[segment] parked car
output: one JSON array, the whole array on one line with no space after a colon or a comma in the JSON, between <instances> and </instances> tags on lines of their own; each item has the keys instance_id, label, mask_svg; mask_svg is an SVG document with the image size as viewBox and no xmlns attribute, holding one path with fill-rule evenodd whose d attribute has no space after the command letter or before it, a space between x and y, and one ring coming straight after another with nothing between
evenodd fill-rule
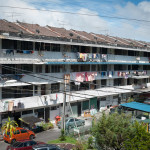
<instances>
[{"instance_id":1,"label":"parked car","mask_svg":"<svg viewBox=\"0 0 150 150\"><path fill-rule=\"evenodd\" d=\"M25 140L23 141L18 141L7 147L7 150L32 150L32 147L35 145L46 144L44 142L40 142L31 140Z\"/></svg>"},{"instance_id":2,"label":"parked car","mask_svg":"<svg viewBox=\"0 0 150 150\"><path fill-rule=\"evenodd\" d=\"M35 133L34 132L20 127L16 127L16 130L12 132L12 136L11 136L9 131L8 131L6 136L6 133L4 134L3 139L4 141L12 144L13 143L16 141L25 140L29 140L30 139L31 140L35 138Z\"/></svg>"},{"instance_id":3,"label":"parked car","mask_svg":"<svg viewBox=\"0 0 150 150\"><path fill-rule=\"evenodd\" d=\"M85 120L83 120L71 117L69 117L65 119L66 125L66 129L71 129L72 128L77 126L75 125L80 126L84 126L85 124ZM58 125L58 128L61 128L61 121L59 121L57 125Z\"/></svg>"},{"instance_id":4,"label":"parked car","mask_svg":"<svg viewBox=\"0 0 150 150\"><path fill-rule=\"evenodd\" d=\"M55 145L51 144L45 144L41 145L37 145L32 147L32 150L64 150L59 147Z\"/></svg>"}]
</instances>

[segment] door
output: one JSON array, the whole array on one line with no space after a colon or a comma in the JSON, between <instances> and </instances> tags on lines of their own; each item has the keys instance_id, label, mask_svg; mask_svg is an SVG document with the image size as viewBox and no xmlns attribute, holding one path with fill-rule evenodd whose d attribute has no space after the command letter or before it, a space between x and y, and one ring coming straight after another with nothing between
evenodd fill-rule
<instances>
[{"instance_id":1,"label":"door","mask_svg":"<svg viewBox=\"0 0 150 150\"><path fill-rule=\"evenodd\" d=\"M45 122L49 122L50 116L50 108L48 107L46 108L45 109Z\"/></svg>"},{"instance_id":2,"label":"door","mask_svg":"<svg viewBox=\"0 0 150 150\"><path fill-rule=\"evenodd\" d=\"M22 140L22 136L21 135L20 130L16 130L14 133L14 138L17 140Z\"/></svg>"},{"instance_id":3,"label":"door","mask_svg":"<svg viewBox=\"0 0 150 150\"><path fill-rule=\"evenodd\" d=\"M91 98L90 101L90 109L97 109L97 97L93 98Z\"/></svg>"},{"instance_id":4,"label":"door","mask_svg":"<svg viewBox=\"0 0 150 150\"><path fill-rule=\"evenodd\" d=\"M28 131L24 129L20 129L21 133L21 140L29 139L29 135Z\"/></svg>"},{"instance_id":5,"label":"door","mask_svg":"<svg viewBox=\"0 0 150 150\"><path fill-rule=\"evenodd\" d=\"M81 116L81 102L79 102L77 103L78 111L78 116Z\"/></svg>"}]
</instances>

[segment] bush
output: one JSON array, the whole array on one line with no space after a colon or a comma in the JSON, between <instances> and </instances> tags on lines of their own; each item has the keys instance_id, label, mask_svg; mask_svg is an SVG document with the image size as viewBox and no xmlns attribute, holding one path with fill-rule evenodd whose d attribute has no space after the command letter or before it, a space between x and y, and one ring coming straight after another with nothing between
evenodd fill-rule
<instances>
[{"instance_id":1,"label":"bush","mask_svg":"<svg viewBox=\"0 0 150 150\"><path fill-rule=\"evenodd\" d=\"M44 131L46 131L46 130L54 128L54 125L49 121L48 123L42 122L41 125Z\"/></svg>"},{"instance_id":2,"label":"bush","mask_svg":"<svg viewBox=\"0 0 150 150\"><path fill-rule=\"evenodd\" d=\"M93 145L92 147L93 143L93 139L94 138L90 137L88 139L88 149L93 149Z\"/></svg>"},{"instance_id":3,"label":"bush","mask_svg":"<svg viewBox=\"0 0 150 150\"><path fill-rule=\"evenodd\" d=\"M60 139L60 141L65 141L66 139L64 130L62 128L61 132L61 136L59 137Z\"/></svg>"}]
</instances>

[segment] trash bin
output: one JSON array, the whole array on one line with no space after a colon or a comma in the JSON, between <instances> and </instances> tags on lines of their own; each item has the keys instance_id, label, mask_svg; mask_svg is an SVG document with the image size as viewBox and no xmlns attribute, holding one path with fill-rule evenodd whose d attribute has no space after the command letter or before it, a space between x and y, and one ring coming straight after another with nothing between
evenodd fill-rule
<instances>
[{"instance_id":1,"label":"trash bin","mask_svg":"<svg viewBox=\"0 0 150 150\"><path fill-rule=\"evenodd\" d=\"M61 119L61 117L60 116L56 116L55 119L55 123L57 126L58 121L62 120Z\"/></svg>"}]
</instances>

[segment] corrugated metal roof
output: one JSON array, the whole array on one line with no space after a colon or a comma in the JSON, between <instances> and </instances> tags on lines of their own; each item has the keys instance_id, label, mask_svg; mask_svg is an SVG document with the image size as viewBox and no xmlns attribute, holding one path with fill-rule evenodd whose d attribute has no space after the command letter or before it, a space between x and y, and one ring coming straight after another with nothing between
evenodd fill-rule
<instances>
[{"instance_id":1,"label":"corrugated metal roof","mask_svg":"<svg viewBox=\"0 0 150 150\"><path fill-rule=\"evenodd\" d=\"M120 105L122 106L130 108L137 110L143 111L146 112L150 112L150 105L142 103L135 102L131 102L129 103L125 103Z\"/></svg>"},{"instance_id":2,"label":"corrugated metal roof","mask_svg":"<svg viewBox=\"0 0 150 150\"><path fill-rule=\"evenodd\" d=\"M45 62L45 64L123 64L132 65L130 64L135 65L150 65L150 63L131 63L117 62Z\"/></svg>"}]
</instances>

